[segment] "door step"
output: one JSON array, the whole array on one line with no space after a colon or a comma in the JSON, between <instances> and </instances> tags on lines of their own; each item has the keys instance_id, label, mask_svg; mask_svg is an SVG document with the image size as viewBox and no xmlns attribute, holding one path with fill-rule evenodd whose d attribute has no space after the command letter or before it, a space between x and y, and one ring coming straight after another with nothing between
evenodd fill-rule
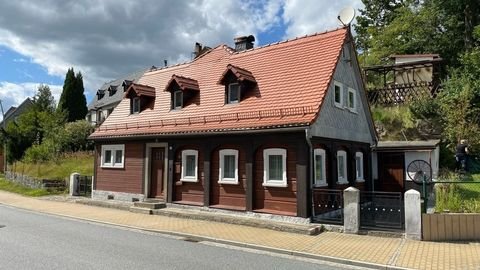
<instances>
[{"instance_id":1,"label":"door step","mask_svg":"<svg viewBox=\"0 0 480 270\"><path fill-rule=\"evenodd\" d=\"M164 201L160 200L148 200L146 201L140 202L136 202L134 203L134 207L138 208L153 209L159 209L164 208L166 207L166 203Z\"/></svg>"}]
</instances>

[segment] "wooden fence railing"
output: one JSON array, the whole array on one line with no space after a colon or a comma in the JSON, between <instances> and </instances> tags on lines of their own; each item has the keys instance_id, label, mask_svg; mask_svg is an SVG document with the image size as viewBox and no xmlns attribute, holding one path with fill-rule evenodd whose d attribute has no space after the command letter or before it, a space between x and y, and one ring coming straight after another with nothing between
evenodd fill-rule
<instances>
[{"instance_id":1,"label":"wooden fence railing","mask_svg":"<svg viewBox=\"0 0 480 270\"><path fill-rule=\"evenodd\" d=\"M422 98L432 97L436 97L441 88L437 85L435 85L431 82L413 82L413 83L390 85L383 88L376 88L368 89L367 94L368 99L371 105L381 105L388 106L402 104L414 100Z\"/></svg>"}]
</instances>

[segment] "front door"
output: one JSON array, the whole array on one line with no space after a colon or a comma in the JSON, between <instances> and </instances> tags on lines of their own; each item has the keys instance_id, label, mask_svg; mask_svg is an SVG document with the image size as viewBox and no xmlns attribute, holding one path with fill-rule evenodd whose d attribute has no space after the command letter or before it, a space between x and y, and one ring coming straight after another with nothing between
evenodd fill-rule
<instances>
[{"instance_id":1,"label":"front door","mask_svg":"<svg viewBox=\"0 0 480 270\"><path fill-rule=\"evenodd\" d=\"M151 154L150 161L151 159L150 182L150 188L149 197L155 198L158 197L163 197L163 187L164 165L164 160L165 154L164 148L151 148Z\"/></svg>"},{"instance_id":2,"label":"front door","mask_svg":"<svg viewBox=\"0 0 480 270\"><path fill-rule=\"evenodd\" d=\"M378 167L379 171L380 191L395 192L404 192L404 178L405 174L404 163L404 153L384 152L385 153L380 152L378 155Z\"/></svg>"}]
</instances>

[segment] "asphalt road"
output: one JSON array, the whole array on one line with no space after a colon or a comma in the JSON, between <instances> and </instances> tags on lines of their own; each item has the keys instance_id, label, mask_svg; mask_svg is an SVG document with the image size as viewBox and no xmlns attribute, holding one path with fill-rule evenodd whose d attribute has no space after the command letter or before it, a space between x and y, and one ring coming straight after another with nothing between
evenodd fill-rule
<instances>
[{"instance_id":1,"label":"asphalt road","mask_svg":"<svg viewBox=\"0 0 480 270\"><path fill-rule=\"evenodd\" d=\"M0 205L0 269L179 269L296 269L353 269L353 267L312 260L300 259L295 257L242 249L205 242L192 242L176 237L92 223L36 213Z\"/></svg>"}]
</instances>

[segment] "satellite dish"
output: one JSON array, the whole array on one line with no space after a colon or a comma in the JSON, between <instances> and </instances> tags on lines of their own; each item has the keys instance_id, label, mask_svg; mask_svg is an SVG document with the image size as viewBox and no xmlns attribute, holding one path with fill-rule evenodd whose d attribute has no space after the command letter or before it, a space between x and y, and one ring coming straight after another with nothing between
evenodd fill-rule
<instances>
[{"instance_id":1,"label":"satellite dish","mask_svg":"<svg viewBox=\"0 0 480 270\"><path fill-rule=\"evenodd\" d=\"M337 18L343 26L348 26L353 20L355 16L355 11L353 7L348 6L341 10Z\"/></svg>"}]
</instances>

